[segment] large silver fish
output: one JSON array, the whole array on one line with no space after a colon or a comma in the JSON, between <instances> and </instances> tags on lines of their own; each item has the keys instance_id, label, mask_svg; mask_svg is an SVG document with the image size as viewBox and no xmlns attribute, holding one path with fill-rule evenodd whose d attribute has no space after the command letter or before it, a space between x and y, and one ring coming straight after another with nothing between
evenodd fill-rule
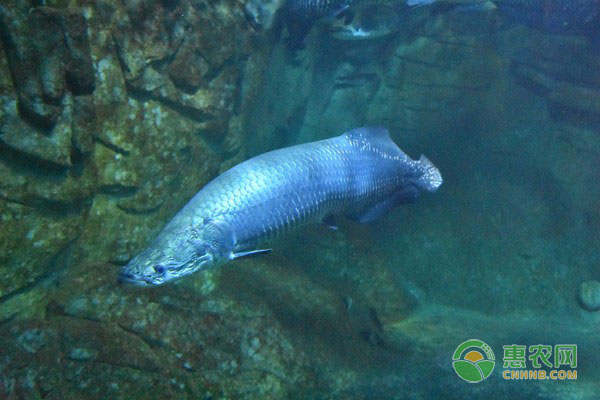
<instances>
[{"instance_id":1,"label":"large silver fish","mask_svg":"<svg viewBox=\"0 0 600 400\"><path fill-rule=\"evenodd\" d=\"M172 219L149 247L134 258L124 267L119 277L120 281L143 285L158 285L194 272L218 266L238 257L270 251L258 248L260 244L300 225L326 220L333 215L342 215L361 222L371 221L398 205L416 200L421 190L433 192L442 184L442 178L437 168L424 156L417 161L411 159L397 147L385 128L357 128L337 137L276 150L252 158L228 170L201 189L179 213Z\"/></svg>"}]
</instances>

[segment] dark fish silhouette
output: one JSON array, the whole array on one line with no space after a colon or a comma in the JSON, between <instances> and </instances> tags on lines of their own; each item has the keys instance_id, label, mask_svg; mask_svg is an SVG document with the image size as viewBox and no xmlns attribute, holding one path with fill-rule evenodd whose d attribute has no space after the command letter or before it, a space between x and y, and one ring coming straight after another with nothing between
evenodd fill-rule
<instances>
[{"instance_id":1,"label":"dark fish silhouette","mask_svg":"<svg viewBox=\"0 0 600 400\"><path fill-rule=\"evenodd\" d=\"M401 29L408 17L407 11L410 8L401 2L395 4L375 4L358 7L353 7L342 14L331 23L328 29L330 33L334 38L342 40L366 40L375 39L387 36Z\"/></svg>"},{"instance_id":2,"label":"dark fish silhouette","mask_svg":"<svg viewBox=\"0 0 600 400\"><path fill-rule=\"evenodd\" d=\"M315 23L319 20L326 17L333 17L348 8L352 0L287 0L284 9L284 18L289 31L288 46L292 49L298 49L302 47L304 39Z\"/></svg>"},{"instance_id":3,"label":"dark fish silhouette","mask_svg":"<svg viewBox=\"0 0 600 400\"><path fill-rule=\"evenodd\" d=\"M475 8L491 4L503 13L512 19L535 28L555 32L578 32L597 31L600 13L600 0L594 0L470 0L407 0L407 4L411 6L418 6L436 3L443 4L452 4Z\"/></svg>"},{"instance_id":4,"label":"dark fish silhouette","mask_svg":"<svg viewBox=\"0 0 600 400\"><path fill-rule=\"evenodd\" d=\"M539 29L544 29L555 32L566 31L583 31L594 30L600 14L600 2L597 0L540 0L536 1L516 0L498 0L495 3L499 10L505 14L518 21Z\"/></svg>"},{"instance_id":5,"label":"dark fish silhouette","mask_svg":"<svg viewBox=\"0 0 600 400\"><path fill-rule=\"evenodd\" d=\"M284 6L284 16L289 32L288 44L290 48L295 49L301 48L305 37L317 21L326 18L335 18L350 9L367 8L371 6L388 6L393 7L406 5L406 0L288 0ZM389 23L372 15L363 14L380 26L371 32L372 36L380 33L382 29L389 29L389 27L385 28L380 25ZM362 34L358 30L354 33L356 39ZM392 9L379 8L384 12L388 12Z\"/></svg>"}]
</instances>

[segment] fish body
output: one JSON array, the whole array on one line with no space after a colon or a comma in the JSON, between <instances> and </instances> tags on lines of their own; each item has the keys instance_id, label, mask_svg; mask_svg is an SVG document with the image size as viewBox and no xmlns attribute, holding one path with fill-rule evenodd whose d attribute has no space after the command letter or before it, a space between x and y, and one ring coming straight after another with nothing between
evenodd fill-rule
<instances>
[{"instance_id":1,"label":"fish body","mask_svg":"<svg viewBox=\"0 0 600 400\"><path fill-rule=\"evenodd\" d=\"M594 0L407 0L408 6L421 6L436 3L457 5L468 8L485 7L490 4L511 19L535 28L555 32L572 32L596 30L600 15L600 0Z\"/></svg>"},{"instance_id":2,"label":"fish body","mask_svg":"<svg viewBox=\"0 0 600 400\"><path fill-rule=\"evenodd\" d=\"M286 10L292 18L295 18L299 20L314 20L325 17L336 11L334 10L343 10L350 4L352 0L288 0L286 4Z\"/></svg>"},{"instance_id":3,"label":"fish body","mask_svg":"<svg viewBox=\"0 0 600 400\"><path fill-rule=\"evenodd\" d=\"M600 14L600 1L595 0L497 0L494 2L497 8L504 14L517 21L539 29L544 29L552 32L571 31L582 31L594 28Z\"/></svg>"},{"instance_id":4,"label":"fish body","mask_svg":"<svg viewBox=\"0 0 600 400\"><path fill-rule=\"evenodd\" d=\"M287 0L284 14L289 33L288 45L293 49L301 48L304 38L317 21L326 18L334 18L347 10L352 8L376 5L391 5L404 4L406 0ZM356 37L360 35L357 29Z\"/></svg>"},{"instance_id":5,"label":"fish body","mask_svg":"<svg viewBox=\"0 0 600 400\"><path fill-rule=\"evenodd\" d=\"M259 245L296 227L309 223L323 221L335 215L342 215L360 222L370 222L398 205L416 200L421 190L433 192L442 184L442 178L436 167L424 156L414 161L399 149L384 128L357 128L337 137L276 150L252 158L228 170L202 188L163 229L151 246L132 259L122 270L119 280L140 285L159 284L197 271L215 267L238 257L268 251L259 249Z\"/></svg>"},{"instance_id":6,"label":"fish body","mask_svg":"<svg viewBox=\"0 0 600 400\"><path fill-rule=\"evenodd\" d=\"M301 48L305 37L317 21L323 18L336 15L348 8L350 0L287 0L284 6L284 18L289 31L288 46L292 49L297 49Z\"/></svg>"}]
</instances>

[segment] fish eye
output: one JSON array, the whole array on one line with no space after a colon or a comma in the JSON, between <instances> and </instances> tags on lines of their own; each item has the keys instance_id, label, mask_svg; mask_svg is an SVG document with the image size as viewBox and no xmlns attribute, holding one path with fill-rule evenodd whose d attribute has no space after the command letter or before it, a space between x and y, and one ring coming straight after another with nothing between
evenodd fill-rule
<instances>
[{"instance_id":1,"label":"fish eye","mask_svg":"<svg viewBox=\"0 0 600 400\"><path fill-rule=\"evenodd\" d=\"M154 271L159 274L164 274L164 273L166 270L166 268L162 265L159 264L159 265L154 266Z\"/></svg>"}]
</instances>

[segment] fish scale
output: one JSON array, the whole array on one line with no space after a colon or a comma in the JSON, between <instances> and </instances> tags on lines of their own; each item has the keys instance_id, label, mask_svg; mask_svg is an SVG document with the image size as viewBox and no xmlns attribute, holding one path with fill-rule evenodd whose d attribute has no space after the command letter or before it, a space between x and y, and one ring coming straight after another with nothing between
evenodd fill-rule
<instances>
[{"instance_id":1,"label":"fish scale","mask_svg":"<svg viewBox=\"0 0 600 400\"><path fill-rule=\"evenodd\" d=\"M198 210L194 216L194 224L206 218L221 219L234 225L238 250L254 244L263 232L269 232L269 238L275 237L287 230L292 223L302 223L321 219L329 214L339 214L341 210L353 214L368 206L370 202L377 202L381 196L392 193L402 182L402 176L397 164L406 163L408 158L403 154L387 155L387 159L379 150L370 147L364 137L347 141L349 136L345 136L267 153L231 169L210 184L191 201L190 205ZM398 170L393 173L394 179L387 179L391 170ZM380 190L371 190L369 185L377 185ZM344 151L346 146L353 151ZM283 219L292 221L289 225ZM277 166L283 166L278 171ZM299 211L293 212L299 206Z\"/></svg>"},{"instance_id":2,"label":"fish scale","mask_svg":"<svg viewBox=\"0 0 600 400\"><path fill-rule=\"evenodd\" d=\"M338 149L330 148L329 143L321 143L320 146L301 147L281 154L270 154L266 157L259 157L255 162L242 165L238 170L232 171L231 177L223 177L231 182L216 188L214 195L212 187L206 187L206 197L216 196L216 192L227 193L237 192L234 186L240 186L239 192L244 195L234 200L236 206L228 209L220 215L212 216L214 218L221 218L231 223L234 227L239 248L244 248L254 242L261 232L272 238L288 230L294 225L304 223L312 219L319 219L330 213L336 213L342 210L350 195L340 190L344 184L342 173L331 173L344 167ZM331 169L322 170L317 167L326 165ZM276 164L282 164L284 168L277 171ZM204 218L207 211L200 213L197 217ZM240 175L248 179L235 181ZM206 201L200 197L199 202ZM218 206L219 210L227 208Z\"/></svg>"},{"instance_id":3,"label":"fish scale","mask_svg":"<svg viewBox=\"0 0 600 400\"><path fill-rule=\"evenodd\" d=\"M157 284L198 270L216 266L239 256L257 252L257 246L301 225L322 220L331 215L343 215L360 222L369 222L397 205L415 200L419 190L434 191L442 184L441 174L424 155L418 160L412 160L398 148L384 128L359 128L333 138L272 151L250 159L228 170L205 186L189 202L167 225L151 246L133 259L124 269L121 275L122 280L143 284Z\"/></svg>"}]
</instances>

